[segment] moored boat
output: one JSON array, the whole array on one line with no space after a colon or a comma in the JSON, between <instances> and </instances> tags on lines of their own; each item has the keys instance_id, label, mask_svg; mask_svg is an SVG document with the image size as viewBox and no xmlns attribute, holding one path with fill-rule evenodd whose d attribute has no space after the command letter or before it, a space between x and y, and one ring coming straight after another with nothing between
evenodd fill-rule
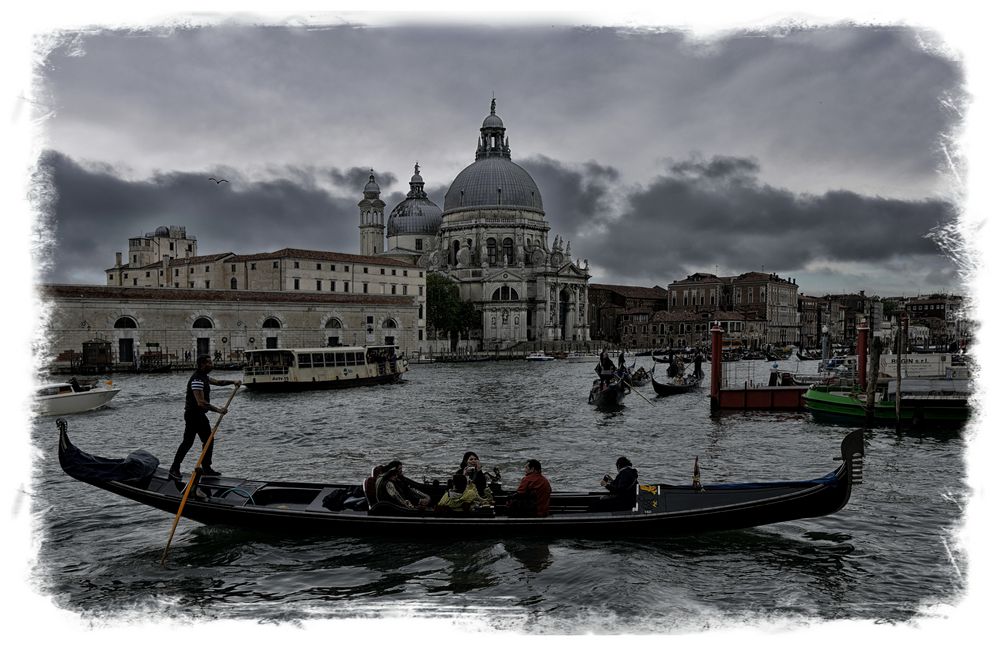
<instances>
[{"instance_id":1,"label":"moored boat","mask_svg":"<svg viewBox=\"0 0 1000 646\"><path fill-rule=\"evenodd\" d=\"M252 350L244 353L244 384L248 389L263 391L292 391L360 386L398 382L408 369L407 360L396 357L395 346L346 346L317 348Z\"/></svg>"},{"instance_id":2,"label":"moored boat","mask_svg":"<svg viewBox=\"0 0 1000 646\"><path fill-rule=\"evenodd\" d=\"M968 420L970 413L968 403L969 392L967 380L902 379L899 401L899 424L908 427L933 428L954 428L963 426ZM804 393L803 400L806 408L817 421L855 425L864 425L868 423L881 426L892 426L897 424L895 387L891 383L882 386L876 390L870 416L867 410L867 394L854 388L839 386L815 385Z\"/></svg>"},{"instance_id":3,"label":"moored boat","mask_svg":"<svg viewBox=\"0 0 1000 646\"><path fill-rule=\"evenodd\" d=\"M861 481L864 446L863 431L857 430L847 435L841 443L841 465L823 477L803 480L700 485L639 484L633 508L619 511L594 511L603 492L557 492L552 495L549 515L542 517L511 517L505 512L506 494L496 495L496 506L472 513L444 513L429 511L408 511L372 501L358 484L326 484L264 481L233 477L200 477L183 508L183 517L208 525L221 525L306 536L321 535L345 536L394 535L416 539L433 538L519 536L569 537L590 536L668 536L740 529L836 513L849 501L853 486ZM139 450L120 460L99 457L83 452L69 441L65 420L59 419L59 462L66 474L80 481L171 514L177 514L187 482L172 480L154 455ZM442 486L420 485L431 498L441 495Z\"/></svg>"},{"instance_id":4,"label":"moored boat","mask_svg":"<svg viewBox=\"0 0 1000 646\"><path fill-rule=\"evenodd\" d=\"M120 389L111 387L111 382L89 386L83 386L71 379L71 382L47 384L39 387L35 390L34 403L34 408L38 415L67 415L90 411L104 406L119 393Z\"/></svg>"},{"instance_id":5,"label":"moored boat","mask_svg":"<svg viewBox=\"0 0 1000 646\"><path fill-rule=\"evenodd\" d=\"M545 352L541 351L536 351L528 354L525 358L526 360L531 361L551 361L555 359L553 356L548 356Z\"/></svg>"}]
</instances>

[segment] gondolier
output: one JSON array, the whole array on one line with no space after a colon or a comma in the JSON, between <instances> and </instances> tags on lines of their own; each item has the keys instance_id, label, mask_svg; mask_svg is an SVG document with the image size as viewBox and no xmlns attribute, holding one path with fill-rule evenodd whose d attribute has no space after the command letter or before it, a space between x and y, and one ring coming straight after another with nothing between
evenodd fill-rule
<instances>
[{"instance_id":1,"label":"gondolier","mask_svg":"<svg viewBox=\"0 0 1000 646\"><path fill-rule=\"evenodd\" d=\"M225 414L228 408L213 406L210 402L211 385L242 385L240 380L215 380L208 375L214 367L212 359L207 355L200 355L196 361L196 370L188 380L186 388L184 417L185 427L183 438L169 470L169 475L176 479L181 479L180 465L193 444L195 436L199 437L204 445L211 434L211 428L207 415L209 411ZM212 468L212 448L210 444L201 463L203 476L217 476L222 474Z\"/></svg>"}]
</instances>

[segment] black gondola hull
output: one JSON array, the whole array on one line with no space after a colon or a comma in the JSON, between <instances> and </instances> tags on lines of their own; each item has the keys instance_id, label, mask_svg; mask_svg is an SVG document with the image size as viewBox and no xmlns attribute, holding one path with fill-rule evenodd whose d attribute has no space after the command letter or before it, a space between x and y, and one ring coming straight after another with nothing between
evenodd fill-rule
<instances>
[{"instance_id":1,"label":"black gondola hull","mask_svg":"<svg viewBox=\"0 0 1000 646\"><path fill-rule=\"evenodd\" d=\"M624 511L590 511L603 492L557 493L552 495L550 515L542 518L521 518L504 515L504 495L497 496L496 512L465 514L399 511L397 515L384 515L375 511L331 510L323 506L329 495L340 490L357 490L357 485L328 485L307 483L254 481L227 477L202 478L184 506L183 517L202 523L300 535L358 536L387 535L414 538L537 536L553 537L608 536L673 536L739 529L830 514L840 510L850 498L853 480L858 481L864 448L862 431L856 430L843 439L841 449L843 464L829 475L814 480L705 486L701 491L689 486L642 485L635 509ZM67 474L86 483L171 514L177 514L186 484L169 478L164 468L153 465L141 472L131 467L128 482L92 476L92 461L99 461L97 473L105 473L107 465L120 462L87 455L71 444L63 426L60 430L60 462Z\"/></svg>"}]
</instances>

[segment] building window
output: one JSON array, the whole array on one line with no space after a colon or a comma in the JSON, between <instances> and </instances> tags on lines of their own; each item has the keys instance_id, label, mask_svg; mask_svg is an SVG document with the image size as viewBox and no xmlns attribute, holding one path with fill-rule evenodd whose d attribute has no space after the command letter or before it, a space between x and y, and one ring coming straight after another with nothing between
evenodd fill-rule
<instances>
[{"instance_id":1,"label":"building window","mask_svg":"<svg viewBox=\"0 0 1000 646\"><path fill-rule=\"evenodd\" d=\"M176 277L179 276L179 269L175 268L174 272L174 276Z\"/></svg>"},{"instance_id":2,"label":"building window","mask_svg":"<svg viewBox=\"0 0 1000 646\"><path fill-rule=\"evenodd\" d=\"M422 286L418 286L418 294L419 296L423 296L424 294L424 287Z\"/></svg>"},{"instance_id":3,"label":"building window","mask_svg":"<svg viewBox=\"0 0 1000 646\"><path fill-rule=\"evenodd\" d=\"M419 329L418 332L418 340L421 341L423 340L423 329Z\"/></svg>"},{"instance_id":4,"label":"building window","mask_svg":"<svg viewBox=\"0 0 1000 646\"><path fill-rule=\"evenodd\" d=\"M406 277L408 276L408 272L407 270L403 270L403 276Z\"/></svg>"},{"instance_id":5,"label":"building window","mask_svg":"<svg viewBox=\"0 0 1000 646\"><path fill-rule=\"evenodd\" d=\"M293 267L295 268L299 268L299 263L298 261L294 261Z\"/></svg>"},{"instance_id":6,"label":"building window","mask_svg":"<svg viewBox=\"0 0 1000 646\"><path fill-rule=\"evenodd\" d=\"M419 277L422 278L424 277L424 274L421 270L419 273Z\"/></svg>"},{"instance_id":7,"label":"building window","mask_svg":"<svg viewBox=\"0 0 1000 646\"><path fill-rule=\"evenodd\" d=\"M210 329L215 328L210 318L203 316L196 319L193 323L192 327L196 329Z\"/></svg>"},{"instance_id":8,"label":"building window","mask_svg":"<svg viewBox=\"0 0 1000 646\"><path fill-rule=\"evenodd\" d=\"M395 295L397 291L396 289L396 285L394 284L392 285L391 286L391 294Z\"/></svg>"},{"instance_id":9,"label":"building window","mask_svg":"<svg viewBox=\"0 0 1000 646\"><path fill-rule=\"evenodd\" d=\"M340 336L328 336L327 341L327 347L336 347L340 345Z\"/></svg>"},{"instance_id":10,"label":"building window","mask_svg":"<svg viewBox=\"0 0 1000 646\"><path fill-rule=\"evenodd\" d=\"M497 259L497 244L495 238L489 238L487 241L487 251L488 263L491 265L495 264Z\"/></svg>"},{"instance_id":11,"label":"building window","mask_svg":"<svg viewBox=\"0 0 1000 646\"><path fill-rule=\"evenodd\" d=\"M279 263L278 261L274 261L272 265L273 270L274 269L276 269L279 267Z\"/></svg>"},{"instance_id":12,"label":"building window","mask_svg":"<svg viewBox=\"0 0 1000 646\"><path fill-rule=\"evenodd\" d=\"M325 329L342 329L342 324L340 320L336 318L330 318L325 325Z\"/></svg>"},{"instance_id":13,"label":"building window","mask_svg":"<svg viewBox=\"0 0 1000 646\"><path fill-rule=\"evenodd\" d=\"M394 269L391 270L391 275L394 276L398 275L397 274L396 270Z\"/></svg>"},{"instance_id":14,"label":"building window","mask_svg":"<svg viewBox=\"0 0 1000 646\"><path fill-rule=\"evenodd\" d=\"M269 317L262 323L262 328L269 329L280 329L281 327L280 321L274 317Z\"/></svg>"},{"instance_id":15,"label":"building window","mask_svg":"<svg viewBox=\"0 0 1000 646\"><path fill-rule=\"evenodd\" d=\"M350 290L348 281L344 281L343 286L343 291L345 292L349 292Z\"/></svg>"},{"instance_id":16,"label":"building window","mask_svg":"<svg viewBox=\"0 0 1000 646\"><path fill-rule=\"evenodd\" d=\"M364 267L363 269L363 273L367 274L368 272L368 267Z\"/></svg>"},{"instance_id":17,"label":"building window","mask_svg":"<svg viewBox=\"0 0 1000 646\"><path fill-rule=\"evenodd\" d=\"M317 263L316 266L316 270L321 270L321 263Z\"/></svg>"},{"instance_id":18,"label":"building window","mask_svg":"<svg viewBox=\"0 0 1000 646\"><path fill-rule=\"evenodd\" d=\"M159 270L159 274L157 275L162 276L164 275L164 274L163 270Z\"/></svg>"},{"instance_id":19,"label":"building window","mask_svg":"<svg viewBox=\"0 0 1000 646\"><path fill-rule=\"evenodd\" d=\"M133 286L137 286L137 279L135 278L133 278Z\"/></svg>"},{"instance_id":20,"label":"building window","mask_svg":"<svg viewBox=\"0 0 1000 646\"><path fill-rule=\"evenodd\" d=\"M119 329L133 329L138 328L138 325L134 318L127 316L122 316L117 319L114 324L114 328Z\"/></svg>"},{"instance_id":21,"label":"building window","mask_svg":"<svg viewBox=\"0 0 1000 646\"><path fill-rule=\"evenodd\" d=\"M320 280L316 280L316 289L317 291L321 291L322 289L322 281Z\"/></svg>"},{"instance_id":22,"label":"building window","mask_svg":"<svg viewBox=\"0 0 1000 646\"><path fill-rule=\"evenodd\" d=\"M295 278L294 280L293 278L293 289L295 290L299 290L300 288L300 280L299 278Z\"/></svg>"},{"instance_id":23,"label":"building window","mask_svg":"<svg viewBox=\"0 0 1000 646\"><path fill-rule=\"evenodd\" d=\"M133 261L132 259L133 264L136 264L137 262L137 255L133 255Z\"/></svg>"},{"instance_id":24,"label":"building window","mask_svg":"<svg viewBox=\"0 0 1000 646\"><path fill-rule=\"evenodd\" d=\"M332 292L336 291L336 281L331 280L330 283L330 291Z\"/></svg>"},{"instance_id":25,"label":"building window","mask_svg":"<svg viewBox=\"0 0 1000 646\"><path fill-rule=\"evenodd\" d=\"M192 251L192 246L193 245L189 244L187 246L187 251L190 252Z\"/></svg>"},{"instance_id":26,"label":"building window","mask_svg":"<svg viewBox=\"0 0 1000 646\"><path fill-rule=\"evenodd\" d=\"M385 270L386 269L382 268L380 270L381 275L385 275Z\"/></svg>"},{"instance_id":27,"label":"building window","mask_svg":"<svg viewBox=\"0 0 1000 646\"><path fill-rule=\"evenodd\" d=\"M193 267L189 267L189 274L193 274L194 270L194 268Z\"/></svg>"},{"instance_id":28,"label":"building window","mask_svg":"<svg viewBox=\"0 0 1000 646\"><path fill-rule=\"evenodd\" d=\"M368 292L368 283L363 283L363 293L367 294Z\"/></svg>"},{"instance_id":29,"label":"building window","mask_svg":"<svg viewBox=\"0 0 1000 646\"><path fill-rule=\"evenodd\" d=\"M503 242L503 257L506 264L512 265L514 261L513 240L509 238L505 238Z\"/></svg>"},{"instance_id":30,"label":"building window","mask_svg":"<svg viewBox=\"0 0 1000 646\"><path fill-rule=\"evenodd\" d=\"M256 263L251 263L250 268L252 270L256 270Z\"/></svg>"},{"instance_id":31,"label":"building window","mask_svg":"<svg viewBox=\"0 0 1000 646\"><path fill-rule=\"evenodd\" d=\"M175 243L171 242L169 244L169 250L172 251L174 250L174 244Z\"/></svg>"},{"instance_id":32,"label":"building window","mask_svg":"<svg viewBox=\"0 0 1000 646\"><path fill-rule=\"evenodd\" d=\"M206 280L205 283L205 288L208 289L210 288L210 280Z\"/></svg>"},{"instance_id":33,"label":"building window","mask_svg":"<svg viewBox=\"0 0 1000 646\"><path fill-rule=\"evenodd\" d=\"M234 272L236 271L236 266L237 265L233 264L231 266L231 271Z\"/></svg>"},{"instance_id":34,"label":"building window","mask_svg":"<svg viewBox=\"0 0 1000 646\"><path fill-rule=\"evenodd\" d=\"M418 238L415 242L415 248L418 252L423 250L423 240L422 238Z\"/></svg>"},{"instance_id":35,"label":"building window","mask_svg":"<svg viewBox=\"0 0 1000 646\"><path fill-rule=\"evenodd\" d=\"M424 307L422 303L419 305L418 314L418 318L423 320L424 316L423 311Z\"/></svg>"},{"instance_id":36,"label":"building window","mask_svg":"<svg viewBox=\"0 0 1000 646\"><path fill-rule=\"evenodd\" d=\"M148 278L150 277L150 272L148 271L146 272L145 273L145 277Z\"/></svg>"},{"instance_id":37,"label":"building window","mask_svg":"<svg viewBox=\"0 0 1000 646\"><path fill-rule=\"evenodd\" d=\"M404 284L402 287L403 291L403 295L407 295L408 293L408 286Z\"/></svg>"},{"instance_id":38,"label":"building window","mask_svg":"<svg viewBox=\"0 0 1000 646\"><path fill-rule=\"evenodd\" d=\"M230 289L234 290L237 289L237 280L234 276L230 282Z\"/></svg>"},{"instance_id":39,"label":"building window","mask_svg":"<svg viewBox=\"0 0 1000 646\"><path fill-rule=\"evenodd\" d=\"M205 267L205 271L207 274L210 270L210 266L206 265Z\"/></svg>"},{"instance_id":40,"label":"building window","mask_svg":"<svg viewBox=\"0 0 1000 646\"><path fill-rule=\"evenodd\" d=\"M178 282L174 282L174 286L175 288L179 288L179 284Z\"/></svg>"},{"instance_id":41,"label":"building window","mask_svg":"<svg viewBox=\"0 0 1000 646\"><path fill-rule=\"evenodd\" d=\"M345 265L343 270L344 272L348 272L350 271L349 266L347 266Z\"/></svg>"}]
</instances>

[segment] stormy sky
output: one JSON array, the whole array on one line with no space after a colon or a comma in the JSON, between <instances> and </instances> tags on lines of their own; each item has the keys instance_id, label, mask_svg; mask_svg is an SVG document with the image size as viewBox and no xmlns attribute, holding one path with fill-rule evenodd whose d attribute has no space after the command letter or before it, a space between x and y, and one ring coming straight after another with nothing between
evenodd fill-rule
<instances>
[{"instance_id":1,"label":"stormy sky","mask_svg":"<svg viewBox=\"0 0 1000 646\"><path fill-rule=\"evenodd\" d=\"M530 172L539 187L553 236L570 241L574 257L589 259L594 282L665 286L696 271L727 275L762 270L797 280L802 292L817 295L863 290L883 296L965 290L961 252L948 242L962 206L949 152L968 100L962 65L933 32L908 26L842 25L765 28L696 36L683 30L511 24L487 28L464 24L368 24L335 20L312 26L227 24L53 32L42 42L31 104L44 136L35 176L40 225L53 239L35 255L39 281L99 284L128 239L164 225L182 225L198 239L200 253L270 251L286 246L358 253L358 201L370 167L375 170L388 211L404 196L416 160L438 206L456 173L473 161L477 135L494 93L510 139L513 160Z\"/></svg>"}]
</instances>

